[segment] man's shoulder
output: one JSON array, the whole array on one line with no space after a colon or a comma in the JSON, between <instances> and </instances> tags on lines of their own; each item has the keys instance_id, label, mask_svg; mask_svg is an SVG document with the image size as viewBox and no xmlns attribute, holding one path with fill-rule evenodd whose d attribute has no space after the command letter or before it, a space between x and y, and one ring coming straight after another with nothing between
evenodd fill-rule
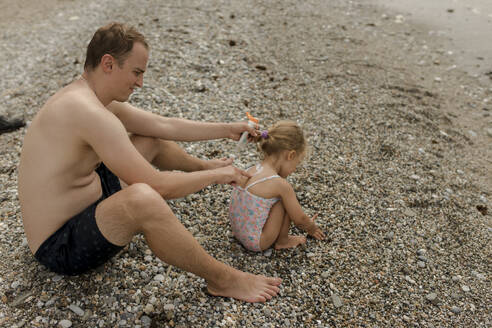
<instances>
[{"instance_id":1,"label":"man's shoulder","mask_svg":"<svg viewBox=\"0 0 492 328\"><path fill-rule=\"evenodd\" d=\"M90 118L95 116L104 117L107 111L104 111L104 107L93 93L85 88L77 87L78 86L68 85L68 86L60 90L49 99L44 106L43 111L47 113L51 112L55 115L68 119L78 119Z\"/></svg>"}]
</instances>

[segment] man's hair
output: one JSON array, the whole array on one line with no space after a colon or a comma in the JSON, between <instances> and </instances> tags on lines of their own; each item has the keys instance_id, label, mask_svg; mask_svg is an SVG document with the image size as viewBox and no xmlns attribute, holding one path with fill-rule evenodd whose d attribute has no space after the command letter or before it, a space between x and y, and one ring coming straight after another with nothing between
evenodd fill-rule
<instances>
[{"instance_id":1,"label":"man's hair","mask_svg":"<svg viewBox=\"0 0 492 328\"><path fill-rule=\"evenodd\" d=\"M258 147L263 154L268 156L285 150L294 150L299 154L306 150L307 146L307 142L300 126L296 123L292 121L279 121L262 134L262 136L258 136L256 140L258 143Z\"/></svg>"},{"instance_id":2,"label":"man's hair","mask_svg":"<svg viewBox=\"0 0 492 328\"><path fill-rule=\"evenodd\" d=\"M144 36L134 28L120 23L113 22L98 29L92 38L87 48L86 60L83 68L87 70L92 70L96 68L105 54L109 54L115 58L119 66L121 67L131 51L135 42L138 42L144 45L147 50L149 47Z\"/></svg>"}]
</instances>

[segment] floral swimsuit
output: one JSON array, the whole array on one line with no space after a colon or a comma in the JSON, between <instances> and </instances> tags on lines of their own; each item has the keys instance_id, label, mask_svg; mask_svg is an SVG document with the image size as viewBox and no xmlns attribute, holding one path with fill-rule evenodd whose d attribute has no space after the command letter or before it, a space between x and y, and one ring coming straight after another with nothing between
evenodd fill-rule
<instances>
[{"instance_id":1,"label":"floral swimsuit","mask_svg":"<svg viewBox=\"0 0 492 328\"><path fill-rule=\"evenodd\" d=\"M260 246L260 237L265 223L272 207L281 198L262 198L251 193L247 190L253 186L264 181L279 177L279 175L274 175L260 179L249 185L244 189L236 185L232 192L229 211L229 217L233 234L243 245L246 249L253 251L261 251Z\"/></svg>"}]
</instances>

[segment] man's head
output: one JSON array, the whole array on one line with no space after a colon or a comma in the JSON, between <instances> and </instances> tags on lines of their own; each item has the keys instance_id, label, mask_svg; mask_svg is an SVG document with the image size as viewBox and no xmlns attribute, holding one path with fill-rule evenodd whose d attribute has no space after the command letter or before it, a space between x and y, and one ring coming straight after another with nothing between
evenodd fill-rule
<instances>
[{"instance_id":1,"label":"man's head","mask_svg":"<svg viewBox=\"0 0 492 328\"><path fill-rule=\"evenodd\" d=\"M109 103L114 100L122 102L127 100L135 88L139 88L143 86L143 75L146 70L148 58L148 45L143 35L133 28L117 23L112 23L97 30L89 44L84 68L86 72L90 74L95 73L98 78L99 83L103 80L104 91L100 91L98 95L101 101Z\"/></svg>"},{"instance_id":2,"label":"man's head","mask_svg":"<svg viewBox=\"0 0 492 328\"><path fill-rule=\"evenodd\" d=\"M131 51L135 42L141 43L148 51L149 47L144 36L132 27L129 27L119 23L111 23L100 28L96 31L87 48L86 60L83 68L88 71L92 71L100 64L102 57L106 54L111 55L121 67Z\"/></svg>"}]
</instances>

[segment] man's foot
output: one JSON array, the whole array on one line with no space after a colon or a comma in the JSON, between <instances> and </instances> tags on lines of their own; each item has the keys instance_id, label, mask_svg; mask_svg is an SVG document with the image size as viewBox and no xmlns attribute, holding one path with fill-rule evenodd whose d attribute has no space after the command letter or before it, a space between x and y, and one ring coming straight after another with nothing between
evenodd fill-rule
<instances>
[{"instance_id":1,"label":"man's foot","mask_svg":"<svg viewBox=\"0 0 492 328\"><path fill-rule=\"evenodd\" d=\"M204 165L204 170L209 170L227 166L232 164L233 160L232 158L223 158L219 159L214 159L206 161Z\"/></svg>"},{"instance_id":2,"label":"man's foot","mask_svg":"<svg viewBox=\"0 0 492 328\"><path fill-rule=\"evenodd\" d=\"M282 280L279 278L272 278L259 275L255 275L237 270L233 268L232 277L227 281L221 281L218 286L209 282L207 289L209 293L213 296L231 297L240 300L253 303L256 302L263 302L269 300L279 292L279 286Z\"/></svg>"},{"instance_id":3,"label":"man's foot","mask_svg":"<svg viewBox=\"0 0 492 328\"><path fill-rule=\"evenodd\" d=\"M4 116L0 116L0 134L3 133L12 131L17 129L25 125L24 121L20 119L7 120Z\"/></svg>"},{"instance_id":4,"label":"man's foot","mask_svg":"<svg viewBox=\"0 0 492 328\"><path fill-rule=\"evenodd\" d=\"M281 240L277 240L274 247L277 250L287 248L292 248L305 243L306 241L306 237L302 236L296 236L288 235L287 238Z\"/></svg>"}]
</instances>

